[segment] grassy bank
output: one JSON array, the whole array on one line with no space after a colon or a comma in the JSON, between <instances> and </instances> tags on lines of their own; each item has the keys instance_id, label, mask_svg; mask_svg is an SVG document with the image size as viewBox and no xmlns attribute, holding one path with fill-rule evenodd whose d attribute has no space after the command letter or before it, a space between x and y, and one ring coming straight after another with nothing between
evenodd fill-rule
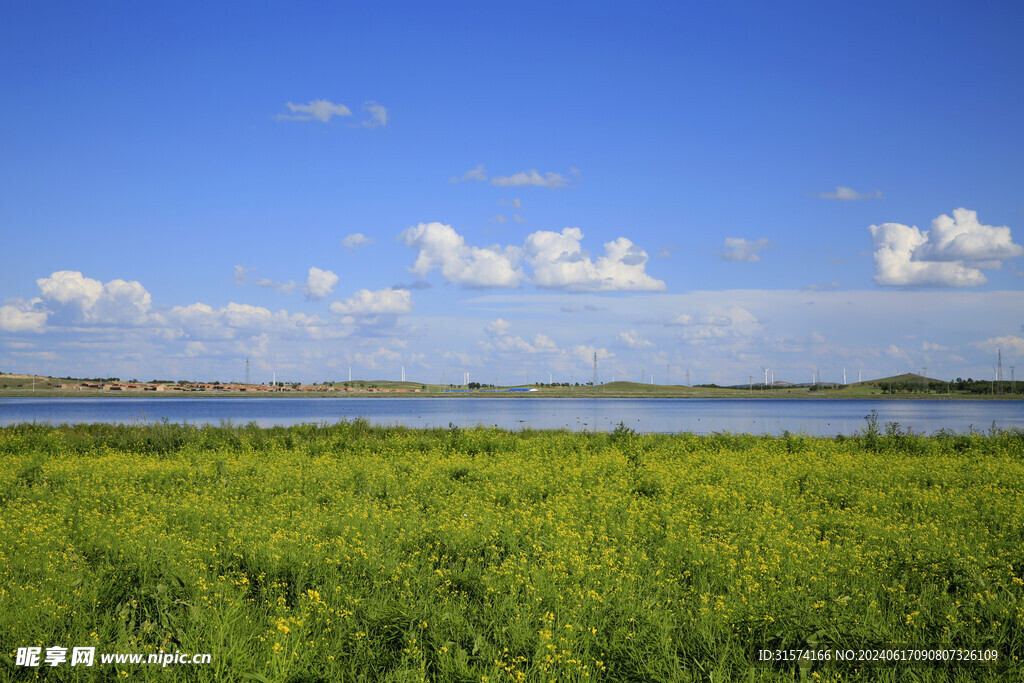
<instances>
[{"instance_id":1,"label":"grassy bank","mask_svg":"<svg viewBox=\"0 0 1024 683\"><path fill-rule=\"evenodd\" d=\"M517 681L791 680L807 676L830 680L1004 680L1024 673L1024 437L1019 433L921 436L871 429L855 438L652 435L441 429L378 428L359 422L289 428L154 426L8 427L0 433L0 679L91 681L118 677L165 681ZM752 664L754 650L796 647L878 648L892 646L998 650L998 663L950 666L791 663L773 668ZM206 665L113 665L16 667L16 649L29 646L96 647L97 653L210 652Z\"/></svg>"}]
</instances>

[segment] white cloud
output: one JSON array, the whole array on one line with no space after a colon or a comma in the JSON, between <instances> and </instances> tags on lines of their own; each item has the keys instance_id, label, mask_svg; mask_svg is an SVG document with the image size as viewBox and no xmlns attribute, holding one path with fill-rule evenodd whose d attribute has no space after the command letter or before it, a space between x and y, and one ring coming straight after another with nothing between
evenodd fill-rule
<instances>
[{"instance_id":1,"label":"white cloud","mask_svg":"<svg viewBox=\"0 0 1024 683\"><path fill-rule=\"evenodd\" d=\"M837 201L852 201L870 199L874 198L881 199L883 198L881 191L877 190L873 193L860 193L848 187L837 185L834 192L824 192L818 193L818 197L825 199Z\"/></svg>"},{"instance_id":2,"label":"white cloud","mask_svg":"<svg viewBox=\"0 0 1024 683\"><path fill-rule=\"evenodd\" d=\"M449 225L433 222L419 224L403 231L399 236L398 240L419 252L410 272L423 275L436 268L448 282L479 288L501 287L518 288L524 275L517 265L521 255L520 248L495 246L484 248L467 246L463 237Z\"/></svg>"},{"instance_id":3,"label":"white cloud","mask_svg":"<svg viewBox=\"0 0 1024 683\"><path fill-rule=\"evenodd\" d=\"M618 334L617 340L633 349L643 349L655 347L653 343L643 338L634 330Z\"/></svg>"},{"instance_id":4,"label":"white cloud","mask_svg":"<svg viewBox=\"0 0 1024 683\"><path fill-rule=\"evenodd\" d=\"M314 335L323 324L321 319L301 313L290 314L284 310L274 313L267 308L232 302L216 310L205 303L196 303L185 306L176 306L160 317L160 322L176 328L176 336L219 340L234 339L238 331L252 333L270 331L291 335L302 333Z\"/></svg>"},{"instance_id":5,"label":"white cloud","mask_svg":"<svg viewBox=\"0 0 1024 683\"><path fill-rule=\"evenodd\" d=\"M533 269L533 283L539 287L572 291L660 291L666 288L665 283L649 276L644 270L648 257L645 251L624 237L605 243L605 255L595 261L581 248L582 232L579 228L565 228L559 233L551 231L538 231L527 236L524 248L529 262Z\"/></svg>"},{"instance_id":6,"label":"white cloud","mask_svg":"<svg viewBox=\"0 0 1024 683\"><path fill-rule=\"evenodd\" d=\"M399 289L388 289L373 291L364 289L357 291L355 295L343 301L333 302L329 307L331 312L340 315L369 315L410 313L412 308L410 291Z\"/></svg>"},{"instance_id":7,"label":"white cloud","mask_svg":"<svg viewBox=\"0 0 1024 683\"><path fill-rule=\"evenodd\" d=\"M572 178L579 179L579 170L571 168L568 178L558 173L548 172L542 174L534 169L517 173L510 176L499 176L491 179L491 184L502 187L518 187L531 186L544 187L550 189L560 189L568 186Z\"/></svg>"},{"instance_id":8,"label":"white cloud","mask_svg":"<svg viewBox=\"0 0 1024 683\"><path fill-rule=\"evenodd\" d=\"M373 239L365 236L364 234L356 232L348 235L342 239L341 243L345 248L356 250L368 246L373 243Z\"/></svg>"},{"instance_id":9,"label":"white cloud","mask_svg":"<svg viewBox=\"0 0 1024 683\"><path fill-rule=\"evenodd\" d=\"M917 227L894 223L870 226L876 271L874 278L877 284L887 286L922 286L955 287L976 286L988 282L981 269L998 269L1003 260L1024 254L1024 247L1013 243L1009 227L984 226L978 222L976 212L960 208L954 211L954 218L944 215L933 220L929 231L921 231Z\"/></svg>"},{"instance_id":10,"label":"white cloud","mask_svg":"<svg viewBox=\"0 0 1024 683\"><path fill-rule=\"evenodd\" d=\"M151 296L139 282L116 279L105 284L84 276L79 271L56 271L48 278L41 278L36 281L44 300L58 304L69 310L75 319L82 322L111 324L118 323L140 324L146 322L151 302Z\"/></svg>"},{"instance_id":11,"label":"white cloud","mask_svg":"<svg viewBox=\"0 0 1024 683\"><path fill-rule=\"evenodd\" d=\"M522 208L522 203L519 198L515 198L511 200L506 200L502 198L497 201L497 205L503 206L507 205L513 208Z\"/></svg>"},{"instance_id":12,"label":"white cloud","mask_svg":"<svg viewBox=\"0 0 1024 683\"><path fill-rule=\"evenodd\" d=\"M489 335L498 337L507 335L511 325L508 321L499 318L489 322L485 325L484 329Z\"/></svg>"},{"instance_id":13,"label":"white cloud","mask_svg":"<svg viewBox=\"0 0 1024 683\"><path fill-rule=\"evenodd\" d=\"M32 304L40 301L38 299L26 304L16 301L0 307L0 330L11 332L29 332L40 333L45 331L46 327L47 315L46 311L33 310Z\"/></svg>"},{"instance_id":14,"label":"white cloud","mask_svg":"<svg viewBox=\"0 0 1024 683\"><path fill-rule=\"evenodd\" d=\"M287 102L286 107L293 113L289 114L281 114L276 117L280 120L292 120L301 121L318 120L326 123L336 116L341 117L350 116L352 112L349 108L341 104L336 104L324 99L318 99L304 105Z\"/></svg>"},{"instance_id":15,"label":"white cloud","mask_svg":"<svg viewBox=\"0 0 1024 683\"><path fill-rule=\"evenodd\" d=\"M362 106L362 110L369 114L369 118L361 122L363 126L372 129L381 126L387 126L388 116L386 108L373 101L367 101Z\"/></svg>"},{"instance_id":16,"label":"white cloud","mask_svg":"<svg viewBox=\"0 0 1024 683\"><path fill-rule=\"evenodd\" d=\"M759 252L772 246L772 242L766 238L761 238L755 241L752 241L741 238L726 238L723 246L722 259L732 261L755 262L762 261Z\"/></svg>"},{"instance_id":17,"label":"white cloud","mask_svg":"<svg viewBox=\"0 0 1024 683\"><path fill-rule=\"evenodd\" d=\"M268 309L245 304L230 303L218 311L220 321L232 328L241 329L264 329L273 318L273 313Z\"/></svg>"},{"instance_id":18,"label":"white cloud","mask_svg":"<svg viewBox=\"0 0 1024 683\"><path fill-rule=\"evenodd\" d=\"M99 281L83 277L82 272L72 271L56 271L48 278L37 279L37 284L40 288L43 298L64 305L74 304L81 308L91 308L103 293L103 285Z\"/></svg>"},{"instance_id":19,"label":"white cloud","mask_svg":"<svg viewBox=\"0 0 1024 683\"><path fill-rule=\"evenodd\" d=\"M983 341L970 344L981 350L994 353L997 350L1009 351L1013 354L1019 356L1024 354L1024 338L1013 335L1004 335L1006 336L993 337Z\"/></svg>"},{"instance_id":20,"label":"white cloud","mask_svg":"<svg viewBox=\"0 0 1024 683\"><path fill-rule=\"evenodd\" d=\"M498 214L490 218L491 222L502 223L508 222L504 215Z\"/></svg>"},{"instance_id":21,"label":"white cloud","mask_svg":"<svg viewBox=\"0 0 1024 683\"><path fill-rule=\"evenodd\" d=\"M482 182L487 180L487 175L484 169L484 165L482 164L466 172L460 177L453 177L449 179L449 183L456 183L464 181L475 181Z\"/></svg>"},{"instance_id":22,"label":"white cloud","mask_svg":"<svg viewBox=\"0 0 1024 683\"><path fill-rule=\"evenodd\" d=\"M592 345L575 345L569 349L570 354L583 364L588 365L592 363L595 352L599 361L610 359L615 357L614 353L610 352L605 348L598 348Z\"/></svg>"},{"instance_id":23,"label":"white cloud","mask_svg":"<svg viewBox=\"0 0 1024 683\"><path fill-rule=\"evenodd\" d=\"M997 262L992 268L998 268L1001 260L1018 257L1024 254L1024 247L1013 243L1010 227L1004 226L997 227L981 224L978 220L976 211L959 208L953 211L953 217L942 215L934 219L927 234L927 241L914 252L914 259L929 261L954 261Z\"/></svg>"},{"instance_id":24,"label":"white cloud","mask_svg":"<svg viewBox=\"0 0 1024 683\"><path fill-rule=\"evenodd\" d=\"M340 278L330 270L322 270L315 267L311 267L308 272L308 277L303 289L307 297L314 300L321 299L329 295Z\"/></svg>"}]
</instances>

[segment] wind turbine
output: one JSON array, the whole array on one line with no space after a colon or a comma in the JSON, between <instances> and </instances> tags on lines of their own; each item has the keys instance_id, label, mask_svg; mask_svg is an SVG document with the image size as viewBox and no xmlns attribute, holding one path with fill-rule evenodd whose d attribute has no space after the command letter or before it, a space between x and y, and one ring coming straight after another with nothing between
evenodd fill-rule
<instances>
[{"instance_id":1,"label":"wind turbine","mask_svg":"<svg viewBox=\"0 0 1024 683\"><path fill-rule=\"evenodd\" d=\"M763 371L765 376L764 381L764 385L767 386L768 384L768 370L765 366L761 366L762 371Z\"/></svg>"}]
</instances>

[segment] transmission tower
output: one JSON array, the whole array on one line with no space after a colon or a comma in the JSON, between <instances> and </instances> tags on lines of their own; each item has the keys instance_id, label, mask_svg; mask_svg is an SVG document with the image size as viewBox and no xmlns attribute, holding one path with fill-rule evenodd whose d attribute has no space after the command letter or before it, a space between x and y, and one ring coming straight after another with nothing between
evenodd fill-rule
<instances>
[{"instance_id":1,"label":"transmission tower","mask_svg":"<svg viewBox=\"0 0 1024 683\"><path fill-rule=\"evenodd\" d=\"M997 352L997 359L998 357L997 366L998 370L997 371L997 381L1002 381L1003 379L1002 363L1001 358L1001 348Z\"/></svg>"},{"instance_id":2,"label":"transmission tower","mask_svg":"<svg viewBox=\"0 0 1024 683\"><path fill-rule=\"evenodd\" d=\"M248 385L250 384L250 365L249 360L250 359L246 358L245 369L245 384Z\"/></svg>"}]
</instances>

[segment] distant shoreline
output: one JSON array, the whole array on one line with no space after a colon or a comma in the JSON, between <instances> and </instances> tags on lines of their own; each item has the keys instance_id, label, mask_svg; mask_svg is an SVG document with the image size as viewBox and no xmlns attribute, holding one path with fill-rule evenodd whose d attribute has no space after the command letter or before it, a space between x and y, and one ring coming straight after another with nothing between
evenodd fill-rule
<instances>
[{"instance_id":1,"label":"distant shoreline","mask_svg":"<svg viewBox=\"0 0 1024 683\"><path fill-rule=\"evenodd\" d=\"M499 386L470 383L468 387L455 385L379 379L362 379L314 384L291 382L273 385L230 382L178 382L154 380L145 383L137 380L56 378L37 375L0 374L0 397L71 398L290 398L470 398L507 399L539 398L612 399L723 399L763 400L786 399L843 400L1024 400L1024 380L1019 388L1015 382L990 382L967 379L948 382L911 373L848 384L820 383L812 385L778 382L771 386L755 384L746 386L688 385L664 385L624 381L578 384L560 383Z\"/></svg>"},{"instance_id":2,"label":"distant shoreline","mask_svg":"<svg viewBox=\"0 0 1024 683\"><path fill-rule=\"evenodd\" d=\"M1009 394L985 395L941 394L897 395L885 394L829 395L824 392L811 392L790 393L786 390L777 390L749 395L741 390L731 390L729 394L708 392L643 394L624 392L581 391L576 393L567 390L563 393L485 392L445 393L441 392L405 393L373 392L312 392L308 393L286 392L267 392L253 393L225 392L77 391L73 392L54 390L0 390L0 402L5 398L39 398L60 400L82 398L111 399L182 399L193 400L234 398L250 400L273 399L403 399L432 400L442 398L456 399L477 398L514 400L545 399L627 399L650 400L666 399L725 400L776 400L783 399L821 401L879 400L886 401L917 400L942 401L960 401L1023 400L1024 396Z\"/></svg>"}]
</instances>

